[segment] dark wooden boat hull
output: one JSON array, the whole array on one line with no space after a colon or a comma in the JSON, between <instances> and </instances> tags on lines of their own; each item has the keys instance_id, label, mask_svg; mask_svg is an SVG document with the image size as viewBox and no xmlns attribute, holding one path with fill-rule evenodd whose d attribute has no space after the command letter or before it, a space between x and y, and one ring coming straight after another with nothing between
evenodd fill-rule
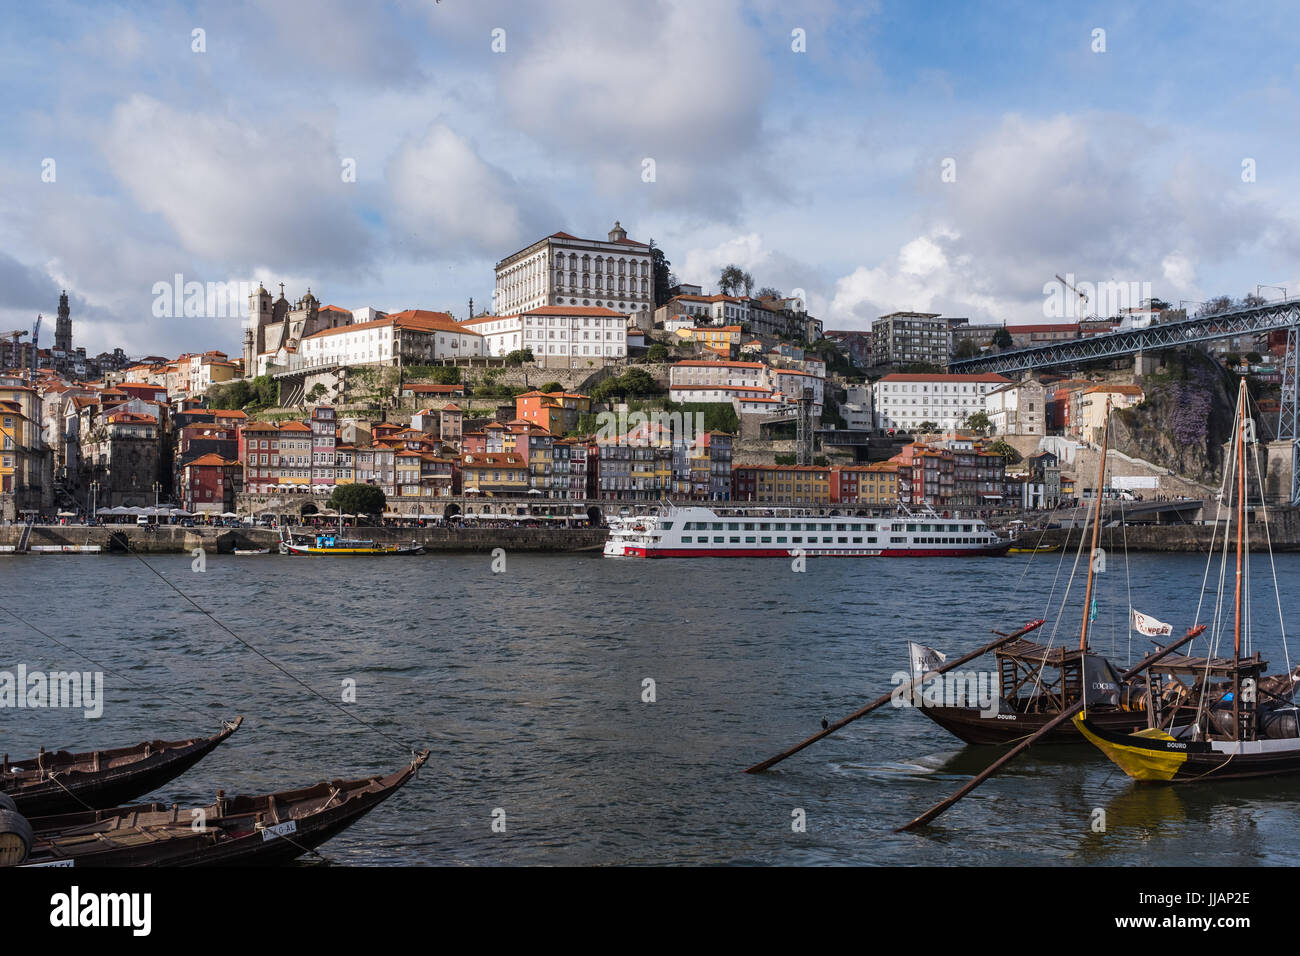
<instances>
[{"instance_id":1,"label":"dark wooden boat hull","mask_svg":"<svg viewBox=\"0 0 1300 956\"><path fill-rule=\"evenodd\" d=\"M31 819L36 836L28 865L123 866L240 866L284 864L318 847L369 813L404 785L427 760L428 751L422 751L405 768L387 776L320 783L310 787L260 796L236 796L204 809L205 830L193 829L191 811L156 803L98 811ZM292 828L281 834L268 830L276 826Z\"/></svg>"},{"instance_id":2,"label":"dark wooden boat hull","mask_svg":"<svg viewBox=\"0 0 1300 956\"><path fill-rule=\"evenodd\" d=\"M30 818L118 806L152 792L185 772L227 739L242 723L242 715L213 736L182 741L153 741L126 748L98 752L102 769L94 770L94 752L71 754L65 752L47 753L41 758L47 773L0 773L0 790L13 799L20 813ZM10 767L36 768L39 758L11 762Z\"/></svg>"},{"instance_id":3,"label":"dark wooden boat hull","mask_svg":"<svg viewBox=\"0 0 1300 956\"><path fill-rule=\"evenodd\" d=\"M985 717L976 708L925 706L918 708L923 714L967 744L1001 746L1016 743L1039 731L1057 715L1053 712L1008 714ZM1147 728L1146 712L1110 710L1106 711L1096 710L1091 716L1103 727L1124 734L1132 733ZM1054 729L1043 738L1041 742L1053 744L1083 744L1088 742L1068 720Z\"/></svg>"},{"instance_id":4,"label":"dark wooden boat hull","mask_svg":"<svg viewBox=\"0 0 1300 956\"><path fill-rule=\"evenodd\" d=\"M1300 773L1300 739L1269 740L1241 743L1239 752L1227 753L1214 749L1211 743L1135 736L1106 728L1090 714L1086 719L1077 714L1073 722L1084 736L1131 777L1141 783L1188 783L1275 777Z\"/></svg>"}]
</instances>

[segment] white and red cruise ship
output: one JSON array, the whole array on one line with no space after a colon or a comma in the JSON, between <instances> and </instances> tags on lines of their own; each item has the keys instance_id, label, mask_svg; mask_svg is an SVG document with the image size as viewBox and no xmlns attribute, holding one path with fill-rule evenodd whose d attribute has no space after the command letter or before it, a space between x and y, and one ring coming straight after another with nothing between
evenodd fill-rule
<instances>
[{"instance_id":1,"label":"white and red cruise ship","mask_svg":"<svg viewBox=\"0 0 1300 956\"><path fill-rule=\"evenodd\" d=\"M905 514L883 517L817 514L807 509L781 509L682 507L667 505L652 514L613 519L603 553L610 557L672 558L677 557L791 557L800 554L823 557L895 557L992 556L1005 555L1012 542L995 534L981 519L970 517L942 517L936 514Z\"/></svg>"}]
</instances>

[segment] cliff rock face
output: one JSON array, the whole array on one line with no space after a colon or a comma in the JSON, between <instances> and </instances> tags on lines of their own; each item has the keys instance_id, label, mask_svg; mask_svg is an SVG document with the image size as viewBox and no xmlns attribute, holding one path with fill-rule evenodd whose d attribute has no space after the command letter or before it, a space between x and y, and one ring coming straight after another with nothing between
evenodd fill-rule
<instances>
[{"instance_id":1,"label":"cliff rock face","mask_svg":"<svg viewBox=\"0 0 1300 956\"><path fill-rule=\"evenodd\" d=\"M1118 410L1114 418L1112 446L1122 453L1165 467L1184 477L1207 484L1216 484L1221 476L1223 445L1230 437L1235 400L1230 374L1202 352L1191 350L1184 353L1164 353L1159 371L1140 380L1146 399L1135 408Z\"/></svg>"}]
</instances>

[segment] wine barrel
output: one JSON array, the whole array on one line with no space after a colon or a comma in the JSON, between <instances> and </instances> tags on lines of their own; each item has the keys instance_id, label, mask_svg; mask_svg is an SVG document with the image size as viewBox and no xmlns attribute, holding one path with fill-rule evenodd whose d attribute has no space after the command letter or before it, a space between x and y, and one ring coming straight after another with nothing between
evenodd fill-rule
<instances>
[{"instance_id":1,"label":"wine barrel","mask_svg":"<svg viewBox=\"0 0 1300 956\"><path fill-rule=\"evenodd\" d=\"M0 792L0 810L8 810L18 812L18 807L12 797L5 793Z\"/></svg>"},{"instance_id":2,"label":"wine barrel","mask_svg":"<svg viewBox=\"0 0 1300 956\"><path fill-rule=\"evenodd\" d=\"M33 839L33 833L31 825L25 817L15 811L0 808L0 867L20 865L27 860Z\"/></svg>"}]
</instances>

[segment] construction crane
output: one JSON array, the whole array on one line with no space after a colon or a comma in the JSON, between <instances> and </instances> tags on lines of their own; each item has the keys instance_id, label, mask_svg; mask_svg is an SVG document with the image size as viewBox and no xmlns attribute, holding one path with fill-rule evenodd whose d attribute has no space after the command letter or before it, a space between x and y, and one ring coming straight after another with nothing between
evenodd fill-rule
<instances>
[{"instance_id":1,"label":"construction crane","mask_svg":"<svg viewBox=\"0 0 1300 956\"><path fill-rule=\"evenodd\" d=\"M1088 302L1088 296L1058 274L1054 276L1061 284L1075 293L1080 299L1080 320L1086 316L1086 306Z\"/></svg>"},{"instance_id":2,"label":"construction crane","mask_svg":"<svg viewBox=\"0 0 1300 956\"><path fill-rule=\"evenodd\" d=\"M12 341L11 354L11 367L16 370L20 368L21 356L19 338L28 334L27 330L14 330L4 333L4 338L8 338Z\"/></svg>"}]
</instances>

